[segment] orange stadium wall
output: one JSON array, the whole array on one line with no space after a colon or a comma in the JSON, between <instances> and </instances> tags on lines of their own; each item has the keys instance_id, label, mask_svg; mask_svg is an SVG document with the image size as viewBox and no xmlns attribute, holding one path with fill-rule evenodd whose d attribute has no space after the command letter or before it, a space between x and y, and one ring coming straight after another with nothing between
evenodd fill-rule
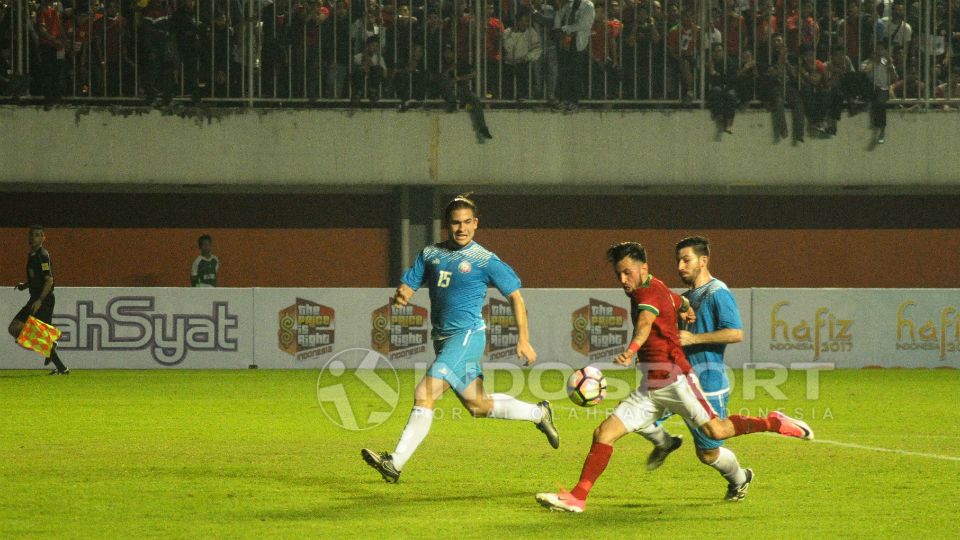
<instances>
[{"instance_id":1,"label":"orange stadium wall","mask_svg":"<svg viewBox=\"0 0 960 540\"><path fill-rule=\"evenodd\" d=\"M603 257L606 246L622 240L639 240L647 246L652 273L679 287L674 268L672 247L681 236L704 233L715 245L712 270L732 287L956 287L960 255L960 224L953 209L960 208L959 196L759 197L612 197L491 195L481 198L481 227L476 238L516 268L527 287L609 287L614 282ZM43 215L58 282L61 286L186 286L199 234L208 233L223 264L222 285L238 287L385 287L396 284L395 196L387 195L159 195L58 193L43 196L50 211ZM23 279L28 224L39 220L23 194L0 193L0 278L9 285Z\"/></svg>"}]
</instances>

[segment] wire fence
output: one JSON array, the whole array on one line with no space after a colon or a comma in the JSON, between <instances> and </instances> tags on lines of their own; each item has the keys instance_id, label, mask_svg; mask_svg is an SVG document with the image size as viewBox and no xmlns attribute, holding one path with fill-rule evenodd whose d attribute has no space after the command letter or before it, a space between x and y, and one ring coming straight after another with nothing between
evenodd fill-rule
<instances>
[{"instance_id":1,"label":"wire fence","mask_svg":"<svg viewBox=\"0 0 960 540\"><path fill-rule=\"evenodd\" d=\"M892 104L947 107L960 101L960 0L853 1L831 0L555 0L227 0L0 0L0 98L95 101L205 101L243 104L442 101L442 75L470 84L479 99L491 104L547 104L568 100L611 106L709 104L715 87L730 88L739 103L817 107L850 106L873 99L874 87L882 89Z\"/></svg>"}]
</instances>

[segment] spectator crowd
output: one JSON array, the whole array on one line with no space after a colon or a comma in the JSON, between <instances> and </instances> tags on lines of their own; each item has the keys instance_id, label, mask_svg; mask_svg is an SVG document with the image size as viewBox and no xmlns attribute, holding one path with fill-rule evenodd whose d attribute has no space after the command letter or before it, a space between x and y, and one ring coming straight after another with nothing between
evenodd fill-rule
<instances>
[{"instance_id":1,"label":"spectator crowd","mask_svg":"<svg viewBox=\"0 0 960 540\"><path fill-rule=\"evenodd\" d=\"M149 103L169 103L173 98L317 103L343 100L358 104L388 99L402 111L428 100L475 109L483 102L546 103L563 112L576 112L581 99L603 104L669 104L706 103L717 122L718 133L732 132L736 110L751 101L765 104L773 114L778 135L790 136L785 110L793 110L793 140L802 141L806 132L827 136L836 133L842 112L871 108L875 126L881 129L888 100L935 102L960 98L960 0L708 0L0 0L0 96L43 96L50 102L68 98L141 99Z\"/></svg>"}]
</instances>

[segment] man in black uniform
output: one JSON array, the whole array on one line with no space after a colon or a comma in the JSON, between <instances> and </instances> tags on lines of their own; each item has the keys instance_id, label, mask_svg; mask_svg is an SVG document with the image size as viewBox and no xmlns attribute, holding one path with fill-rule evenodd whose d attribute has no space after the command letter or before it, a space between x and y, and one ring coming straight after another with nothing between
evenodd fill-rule
<instances>
[{"instance_id":1,"label":"man in black uniform","mask_svg":"<svg viewBox=\"0 0 960 540\"><path fill-rule=\"evenodd\" d=\"M27 266L27 282L16 284L16 290L23 290L29 288L30 298L28 302L17 314L8 327L9 333L16 339L19 335L27 318L31 315L43 322L51 324L52 317L55 304L53 272L49 253L43 246L45 239L45 233L42 226L34 225L29 228L29 242L31 250L28 257ZM56 367L50 371L49 375L62 375L69 374L69 369L64 366L54 346L46 363L52 362Z\"/></svg>"}]
</instances>

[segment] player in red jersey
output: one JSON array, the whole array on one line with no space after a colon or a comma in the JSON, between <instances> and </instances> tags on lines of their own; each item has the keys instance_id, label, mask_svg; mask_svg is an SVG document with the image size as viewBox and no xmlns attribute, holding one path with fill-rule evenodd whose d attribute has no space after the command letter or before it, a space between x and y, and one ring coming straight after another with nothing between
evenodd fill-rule
<instances>
[{"instance_id":1,"label":"player in red jersey","mask_svg":"<svg viewBox=\"0 0 960 540\"><path fill-rule=\"evenodd\" d=\"M573 490L556 493L540 493L535 497L540 504L553 510L582 512L591 488L607 466L613 451L613 444L623 436L651 425L667 411L672 412L694 427L698 427L709 437L720 440L742 435L767 431L804 439L813 439L813 432L807 424L774 411L765 418L735 415L719 419L701 391L696 377L680 345L678 334L678 318L691 316L688 303L659 280L649 274L645 250L638 242L625 242L609 247L607 256L625 292L630 298L635 325L633 337L627 349L616 357L615 363L629 367L635 360L644 372L644 382L618 405L611 416L607 417L593 433L593 443L584 463L579 481Z\"/></svg>"}]
</instances>

